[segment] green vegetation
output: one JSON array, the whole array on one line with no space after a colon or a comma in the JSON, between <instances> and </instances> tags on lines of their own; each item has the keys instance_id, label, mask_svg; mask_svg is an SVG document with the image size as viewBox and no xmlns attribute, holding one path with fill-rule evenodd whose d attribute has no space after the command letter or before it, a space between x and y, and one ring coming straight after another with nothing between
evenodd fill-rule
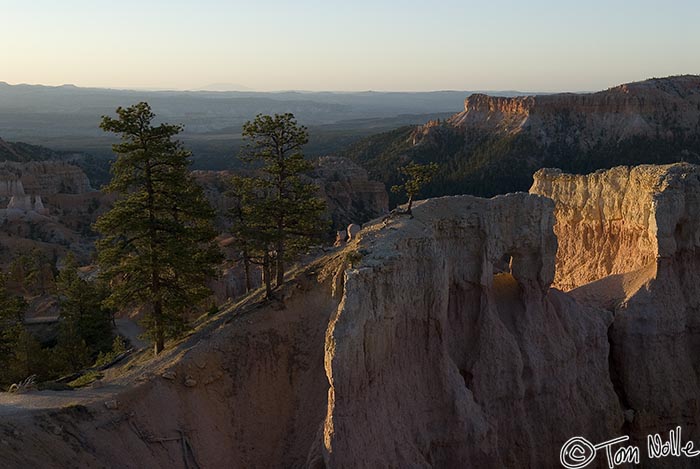
<instances>
[{"instance_id":1,"label":"green vegetation","mask_svg":"<svg viewBox=\"0 0 700 469\"><path fill-rule=\"evenodd\" d=\"M98 371L93 370L84 374L72 381L67 384L70 388L77 388L86 386L93 383L97 380L102 379L104 375Z\"/></svg>"},{"instance_id":2,"label":"green vegetation","mask_svg":"<svg viewBox=\"0 0 700 469\"><path fill-rule=\"evenodd\" d=\"M9 292L7 288L7 275L0 272L0 384L5 386L10 384L14 381L29 376L27 362L27 337L22 324L23 315L26 304L22 298Z\"/></svg>"},{"instance_id":3,"label":"green vegetation","mask_svg":"<svg viewBox=\"0 0 700 469\"><path fill-rule=\"evenodd\" d=\"M693 136L682 138L683 132L679 129L673 138L657 137L633 137L619 141L583 146L576 136L578 123L569 120L561 118L561 127L545 144L525 132L517 135L493 133L476 130L466 131L444 123L430 129L428 136L414 139L415 127L405 127L363 139L341 153L367 169L372 178L383 181L389 187L402 183L395 169L412 161L419 164L438 163L439 169L430 183L426 185L422 193L426 197L461 194L489 197L508 192L527 191L532 183L532 174L542 167L556 167L568 172L585 173L618 165L665 164L680 161L700 164L700 138ZM390 202L393 206L401 201L397 194L390 194Z\"/></svg>"},{"instance_id":4,"label":"green vegetation","mask_svg":"<svg viewBox=\"0 0 700 469\"><path fill-rule=\"evenodd\" d=\"M107 352L100 352L94 364L97 367L101 367L107 365L116 359L120 355L127 351L126 344L124 340L121 336L116 336L112 343L111 349Z\"/></svg>"},{"instance_id":5,"label":"green vegetation","mask_svg":"<svg viewBox=\"0 0 700 469\"><path fill-rule=\"evenodd\" d=\"M56 278L50 277L51 290L58 299L61 315L58 327L58 337L42 344L30 332L23 319L28 305L22 296L28 285L15 282L12 289L11 274L0 273L0 387L5 388L32 375L37 375L38 381L53 380L76 372L90 365L101 355L111 353L113 338L111 312L102 306L102 301L106 297L105 286L98 281L89 281L80 277L77 263L69 254L65 267ZM16 270L18 265L35 265L36 254L17 257L24 260L13 264ZM30 296L36 293L36 288L27 290Z\"/></svg>"},{"instance_id":6,"label":"green vegetation","mask_svg":"<svg viewBox=\"0 0 700 469\"><path fill-rule=\"evenodd\" d=\"M216 234L212 222L215 214L189 172L190 155L174 137L182 131L182 126L166 124L153 125L154 114L148 104L143 102L133 106L116 110L117 118L103 117L101 129L121 135L121 143L112 146L118 157L112 166L112 179L105 189L120 196L111 210L100 218L95 226L103 237L97 242L98 258L104 277L113 283L107 303L113 307L142 306L147 310L146 328L154 342L156 355L163 350L165 338L180 333L184 327L184 313L210 294L205 285L206 279L214 274L214 268L220 259L220 254L214 240Z\"/></svg>"},{"instance_id":7,"label":"green vegetation","mask_svg":"<svg viewBox=\"0 0 700 469\"><path fill-rule=\"evenodd\" d=\"M55 262L51 261L43 252L38 249L32 249L31 251L18 253L9 265L8 282L12 290L19 291L26 295L38 295L52 292L54 288L55 266Z\"/></svg>"},{"instance_id":8,"label":"green vegetation","mask_svg":"<svg viewBox=\"0 0 700 469\"><path fill-rule=\"evenodd\" d=\"M392 187L392 192L397 193L406 193L408 199L406 213L410 214L412 209L412 205L414 197L419 194L422 188L430 182L438 170L438 163L431 163L423 165L411 162L407 165L399 169L400 173L404 176L404 182L400 185L396 185Z\"/></svg>"},{"instance_id":9,"label":"green vegetation","mask_svg":"<svg viewBox=\"0 0 700 469\"><path fill-rule=\"evenodd\" d=\"M56 286L61 312L61 326L58 341L58 348L65 348L67 355L75 360L79 357L87 355L81 363L77 363L72 367L77 369L90 363L96 353L101 353L109 351L112 341L113 310L105 307L105 300L108 295L107 285L101 280L89 281L81 278L75 257L70 253L65 260L65 266L58 276Z\"/></svg>"},{"instance_id":10,"label":"green vegetation","mask_svg":"<svg viewBox=\"0 0 700 469\"><path fill-rule=\"evenodd\" d=\"M249 285L249 263L261 264L268 298L272 295L274 277L276 287L282 285L287 264L304 251L328 229L324 220L325 202L318 197L318 187L303 180L302 175L312 170L312 164L303 157L302 148L308 141L308 133L305 127L298 125L293 115L288 113L274 116L260 115L243 125L243 135L246 141L241 160L248 164L251 175L234 177L232 192L239 204L233 211L234 225L232 230L243 254Z\"/></svg>"}]
</instances>

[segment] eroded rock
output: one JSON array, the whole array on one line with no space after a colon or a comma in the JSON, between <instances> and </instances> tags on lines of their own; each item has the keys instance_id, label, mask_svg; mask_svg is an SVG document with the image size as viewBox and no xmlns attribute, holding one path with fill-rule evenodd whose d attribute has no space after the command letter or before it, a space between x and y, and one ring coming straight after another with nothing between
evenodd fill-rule
<instances>
[{"instance_id":1,"label":"eroded rock","mask_svg":"<svg viewBox=\"0 0 700 469\"><path fill-rule=\"evenodd\" d=\"M413 219L401 219L394 231L371 226L360 233L359 247L364 253L359 263L346 272L343 298L327 332L325 364L330 385L327 416L324 423L322 451L326 467L461 467L467 460L472 467L549 467L557 458L559 445L578 432L599 437L615 433L623 421L622 410L609 378L607 365L609 313L579 305L559 292L548 290L554 275L556 239L552 230L554 204L546 198L517 194L487 200L465 196L434 199L416 204ZM494 267L507 257L510 272L496 274ZM565 415L576 416L563 425L547 425Z\"/></svg>"},{"instance_id":2,"label":"eroded rock","mask_svg":"<svg viewBox=\"0 0 700 469\"><path fill-rule=\"evenodd\" d=\"M557 281L565 288L577 287L570 293L580 301L604 307L614 312L615 319L609 333L611 344L611 377L623 405L631 411L626 430L642 445L647 434L662 433L680 424L687 438L698 440L700 419L700 386L698 382L700 361L700 251L700 167L687 164L660 166L619 167L585 176L562 174L558 171L542 170L536 174L532 191L553 198L557 205L557 235L561 246L557 255ZM692 460L658 461L654 467L691 467Z\"/></svg>"}]
</instances>

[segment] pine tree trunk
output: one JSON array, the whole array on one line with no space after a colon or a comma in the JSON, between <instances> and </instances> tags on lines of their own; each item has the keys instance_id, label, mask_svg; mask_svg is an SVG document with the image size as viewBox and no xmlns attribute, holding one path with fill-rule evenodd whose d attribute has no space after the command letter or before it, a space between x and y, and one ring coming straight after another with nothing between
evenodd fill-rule
<instances>
[{"instance_id":1,"label":"pine tree trunk","mask_svg":"<svg viewBox=\"0 0 700 469\"><path fill-rule=\"evenodd\" d=\"M250 267L250 261L247 252L243 252L243 259L245 274L246 289L246 293L250 292L252 289L252 285Z\"/></svg>"},{"instance_id":2,"label":"pine tree trunk","mask_svg":"<svg viewBox=\"0 0 700 469\"><path fill-rule=\"evenodd\" d=\"M412 207L413 197L414 196L410 195L408 201L407 209L406 212L407 214L411 214Z\"/></svg>"},{"instance_id":3,"label":"pine tree trunk","mask_svg":"<svg viewBox=\"0 0 700 469\"><path fill-rule=\"evenodd\" d=\"M266 296L268 299L272 298L271 271L271 263L269 253L266 252L264 256L263 263L263 274L266 291Z\"/></svg>"},{"instance_id":4,"label":"pine tree trunk","mask_svg":"<svg viewBox=\"0 0 700 469\"><path fill-rule=\"evenodd\" d=\"M284 280L285 269L284 260L284 248L282 242L278 246L276 264L276 287L279 288L282 284Z\"/></svg>"},{"instance_id":5,"label":"pine tree trunk","mask_svg":"<svg viewBox=\"0 0 700 469\"><path fill-rule=\"evenodd\" d=\"M156 230L155 207L155 200L151 168L149 163L146 167L146 182L148 212L149 216L148 233L150 248L151 288L151 293L155 299L153 303L153 335L155 340L154 349L156 355L163 351L164 347L164 332L162 302L160 296L160 277L155 254L157 237Z\"/></svg>"},{"instance_id":6,"label":"pine tree trunk","mask_svg":"<svg viewBox=\"0 0 700 469\"><path fill-rule=\"evenodd\" d=\"M276 287L279 288L282 284L284 280L285 269L284 260L285 254L284 231L284 221L281 217L278 221L277 233L278 237L277 245L276 247L277 251L276 262Z\"/></svg>"},{"instance_id":7,"label":"pine tree trunk","mask_svg":"<svg viewBox=\"0 0 700 469\"><path fill-rule=\"evenodd\" d=\"M154 336L155 340L154 349L155 355L157 355L164 350L164 331L163 320L162 305L160 301L156 301L153 306L154 330Z\"/></svg>"}]
</instances>

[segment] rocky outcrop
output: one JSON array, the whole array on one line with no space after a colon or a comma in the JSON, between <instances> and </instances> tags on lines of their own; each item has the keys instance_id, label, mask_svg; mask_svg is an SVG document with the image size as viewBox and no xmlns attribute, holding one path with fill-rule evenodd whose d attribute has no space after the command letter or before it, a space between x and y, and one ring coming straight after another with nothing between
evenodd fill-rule
<instances>
[{"instance_id":1,"label":"rocky outcrop","mask_svg":"<svg viewBox=\"0 0 700 469\"><path fill-rule=\"evenodd\" d=\"M526 123L535 104L535 98L531 96L510 98L502 97L493 97L482 94L473 94L465 100L464 111L451 117L448 122L457 127L475 127L484 130L495 130L507 133L520 131Z\"/></svg>"},{"instance_id":2,"label":"rocky outcrop","mask_svg":"<svg viewBox=\"0 0 700 469\"><path fill-rule=\"evenodd\" d=\"M538 142L545 145L559 139L557 133L572 123L576 124L577 130L569 137L583 148L635 137L678 138L689 133L697 133L700 114L700 76L681 76L667 79L656 79L621 85L601 92L585 94L566 93L549 95L514 97L493 97L481 94L470 95L465 101L464 111L455 115L448 120L449 125L467 130L479 129L499 133L513 133L526 132L535 136Z\"/></svg>"},{"instance_id":3,"label":"rocky outcrop","mask_svg":"<svg viewBox=\"0 0 700 469\"><path fill-rule=\"evenodd\" d=\"M143 370L125 364L127 373L140 375L138 384L117 394L109 385L84 393L87 407L71 406L52 412L38 412L32 421L4 413L0 427L8 444L0 447L3 462L49 467L90 466L104 460L116 466L170 467L182 460L180 444L158 444L158 438L172 438L185 430L201 467L534 467L552 467L562 443L575 433L603 440L623 424L621 409L609 378L607 333L611 314L577 304L564 294L548 288L554 274L556 242L553 232L553 203L542 197L520 194L487 200L464 196L416 203L412 218L400 215L364 229L342 252L333 254L298 274L278 293L285 301L240 308L235 316L222 316Z\"/></svg>"},{"instance_id":4,"label":"rocky outcrop","mask_svg":"<svg viewBox=\"0 0 700 469\"><path fill-rule=\"evenodd\" d=\"M358 243L351 244L353 267L346 271L343 301L331 319L326 340L326 371L330 385L328 410L323 427L322 457L327 467L461 467L468 461L470 467L552 467L560 447L572 434L613 435L623 422L620 406L609 379L607 330L612 318L610 314L578 304L548 286L553 279L556 241L553 231L553 204L547 199L519 194L486 200L466 196L428 200L413 207L413 219L395 218L384 231L375 226L362 230ZM554 424L565 416L575 416L562 425ZM509 271L497 273L504 259Z\"/></svg>"},{"instance_id":5,"label":"rocky outcrop","mask_svg":"<svg viewBox=\"0 0 700 469\"><path fill-rule=\"evenodd\" d=\"M535 174L530 192L548 197L556 201L556 223L554 229L559 241L559 247L554 286L566 291L610 275L632 272L643 268L654 262L658 254L659 234L667 238L669 233L658 233L656 196L668 172L667 167L648 166L630 167L619 167L582 176L566 174L558 170L542 169Z\"/></svg>"},{"instance_id":6,"label":"rocky outcrop","mask_svg":"<svg viewBox=\"0 0 700 469\"><path fill-rule=\"evenodd\" d=\"M37 214L43 216L49 215L50 210L44 203L41 195L57 196L65 194L75 195L88 193L92 191L88 178L79 167L62 162L54 161L47 161L24 163L5 161L0 163L0 204L4 204L7 209L0 209L0 219L15 221L28 213L35 218Z\"/></svg>"},{"instance_id":7,"label":"rocky outcrop","mask_svg":"<svg viewBox=\"0 0 700 469\"><path fill-rule=\"evenodd\" d=\"M89 180L83 171L77 166L65 162L55 161L43 161L23 163L5 161L0 163L0 196L4 192L8 192L12 190L2 190L3 186L7 187L17 183L12 181L19 181L24 193L49 195L60 194L80 194L92 191ZM7 195L19 195L11 193Z\"/></svg>"},{"instance_id":8,"label":"rocky outcrop","mask_svg":"<svg viewBox=\"0 0 700 469\"><path fill-rule=\"evenodd\" d=\"M556 233L560 243L557 258L557 282L580 301L605 307L614 313L615 318L609 334L611 345L611 375L626 412L635 417L627 422L624 430L643 445L646 435L666 431L680 424L687 439L696 440L700 437L700 307L700 167L686 164L663 166L620 167L586 176L567 175L558 171L542 170L536 174L532 192L553 198L556 202ZM652 467L692 467L692 460L659 462Z\"/></svg>"},{"instance_id":9,"label":"rocky outcrop","mask_svg":"<svg viewBox=\"0 0 700 469\"><path fill-rule=\"evenodd\" d=\"M25 195L25 191L21 180L12 175L12 179L5 179L0 182L0 197L7 197L20 196Z\"/></svg>"},{"instance_id":10,"label":"rocky outcrop","mask_svg":"<svg viewBox=\"0 0 700 469\"><path fill-rule=\"evenodd\" d=\"M315 173L315 181L321 189L322 196L327 200L329 214L336 228L343 227L353 223L363 223L382 215L388 213L388 196L384 183L369 180L367 171L346 158L331 156L327 156L317 159Z\"/></svg>"}]
</instances>

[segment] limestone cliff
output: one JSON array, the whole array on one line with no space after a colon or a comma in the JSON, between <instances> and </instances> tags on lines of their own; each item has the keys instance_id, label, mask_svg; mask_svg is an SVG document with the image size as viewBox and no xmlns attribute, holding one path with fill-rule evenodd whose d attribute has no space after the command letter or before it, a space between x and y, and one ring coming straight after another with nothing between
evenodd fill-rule
<instances>
[{"instance_id":1,"label":"limestone cliff","mask_svg":"<svg viewBox=\"0 0 700 469\"><path fill-rule=\"evenodd\" d=\"M342 251L326 257L294 277L280 293L285 303L250 304L219 316L208 326L142 370L126 364L127 375L115 383L129 382L128 373L139 378L129 391L107 386L84 392L86 408L76 407L40 414L28 421L10 413L0 423L8 444L0 448L5 461L57 467L74 464L88 468L106 460L116 467L171 467L183 460L179 443L157 444L158 438L175 438L179 429L186 431L201 467L307 467L314 468L397 467L552 467L562 443L576 433L603 440L622 426L621 406L609 378L607 332L612 315L604 311L579 305L564 294L548 288L554 274L553 203L542 197L520 194L487 200L464 196L416 203L413 218L399 216L368 227Z\"/></svg>"},{"instance_id":2,"label":"limestone cliff","mask_svg":"<svg viewBox=\"0 0 700 469\"><path fill-rule=\"evenodd\" d=\"M464 111L455 115L448 120L449 125L464 129L478 129L504 133L527 132L535 136L538 142L545 145L559 139L559 133L574 122L576 129L569 137L571 141L584 148L634 137L680 138L690 133L697 133L700 114L700 76L682 76L666 79L656 79L621 85L604 91L587 94L564 93L560 94L505 98L476 94L466 98Z\"/></svg>"},{"instance_id":3,"label":"limestone cliff","mask_svg":"<svg viewBox=\"0 0 700 469\"><path fill-rule=\"evenodd\" d=\"M662 216L655 205L656 195L668 173L665 167L651 166L630 167L619 167L582 176L566 174L559 170L545 169L536 172L530 192L548 197L556 201L556 223L554 229L559 241L559 247L554 286L566 291L607 276L639 270L654 262L658 254L658 245L656 216Z\"/></svg>"},{"instance_id":4,"label":"limestone cliff","mask_svg":"<svg viewBox=\"0 0 700 469\"><path fill-rule=\"evenodd\" d=\"M62 161L36 161L22 163L2 160L0 167L0 248L6 254L0 257L0 266L6 265L14 258L17 252L27 252L37 248L50 258L61 256L68 250L73 251L81 261L87 261L94 248L94 235L90 229L99 214L103 213L114 197L92 189L86 175L78 166Z\"/></svg>"},{"instance_id":5,"label":"limestone cliff","mask_svg":"<svg viewBox=\"0 0 700 469\"><path fill-rule=\"evenodd\" d=\"M360 259L347 271L341 304L331 319L326 339L326 371L330 385L328 411L324 425L323 457L327 467L461 467L468 461L468 467L551 467L560 445L573 433L603 436L615 432L622 422L622 414L608 376L607 363L609 314L579 305L560 293L548 289L554 273L555 242L551 201L519 193L487 200L465 196L429 200L414 207L414 219L395 219L385 229L371 228L362 231L354 249ZM566 415L582 416L563 425L541 425L545 422L555 422ZM507 272L497 272L505 260Z\"/></svg>"},{"instance_id":6,"label":"limestone cliff","mask_svg":"<svg viewBox=\"0 0 700 469\"><path fill-rule=\"evenodd\" d=\"M612 377L625 410L634 417L627 422L625 430L642 443L646 435L681 425L688 439L698 439L700 419L700 345L700 253L700 167L686 164L664 166L619 167L585 176L566 175L554 170L541 170L536 175L531 192L550 197L556 201L556 232L559 242L556 283L582 302L601 305L616 315L610 331ZM689 461L666 461L652 467L691 467Z\"/></svg>"}]
</instances>

